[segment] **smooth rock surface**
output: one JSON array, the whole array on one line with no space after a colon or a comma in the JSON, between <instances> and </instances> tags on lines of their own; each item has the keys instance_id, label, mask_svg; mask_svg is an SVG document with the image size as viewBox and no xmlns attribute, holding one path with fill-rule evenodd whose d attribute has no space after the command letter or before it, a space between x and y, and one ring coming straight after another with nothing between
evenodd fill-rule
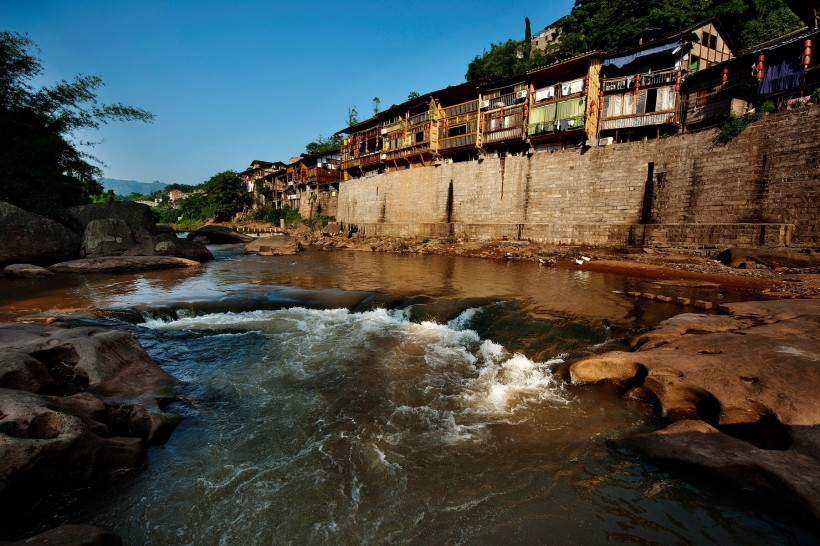
<instances>
[{"instance_id":1,"label":"smooth rock surface","mask_svg":"<svg viewBox=\"0 0 820 546\"><path fill-rule=\"evenodd\" d=\"M154 233L155 227L155 220L148 205L132 202L108 202L104 203L96 203L68 209L84 228L93 220L102 220L114 218L124 221L129 227L136 241L140 241Z\"/></svg>"},{"instance_id":2,"label":"smooth rock surface","mask_svg":"<svg viewBox=\"0 0 820 546\"><path fill-rule=\"evenodd\" d=\"M48 268L53 272L76 273L120 272L193 267L201 265L197 261L171 256L111 256L109 257L87 258L54 264Z\"/></svg>"},{"instance_id":3,"label":"smooth rock surface","mask_svg":"<svg viewBox=\"0 0 820 546\"><path fill-rule=\"evenodd\" d=\"M661 323L656 329L633 340L634 352L611 352L580 359L568 366L569 379L575 384L611 382L627 390L625 395L654 402L663 418L688 422L625 442L647 456L713 469L744 487L778 499L798 500L805 516L820 520L820 421L820 299L734 303L720 306L728 316L682 314Z\"/></svg>"},{"instance_id":4,"label":"smooth rock surface","mask_svg":"<svg viewBox=\"0 0 820 546\"><path fill-rule=\"evenodd\" d=\"M128 332L89 327L79 328L12 323L0 325L0 494L8 488L48 487L56 484L79 483L96 478L105 479L124 470L137 467L142 460L146 446L165 441L181 417L159 411L159 401L174 396L176 381L152 360Z\"/></svg>"},{"instance_id":5,"label":"smooth rock surface","mask_svg":"<svg viewBox=\"0 0 820 546\"><path fill-rule=\"evenodd\" d=\"M117 218L105 218L103 219L95 219L88 222L83 233L80 255L83 257L118 256L136 244L134 236L130 227L124 220Z\"/></svg>"},{"instance_id":6,"label":"smooth rock surface","mask_svg":"<svg viewBox=\"0 0 820 546\"><path fill-rule=\"evenodd\" d=\"M214 259L211 253L203 244L198 241L185 239L181 239L171 234L161 234L152 236L133 246L123 253L124 256L172 256L179 257L200 262L208 261Z\"/></svg>"},{"instance_id":7,"label":"smooth rock surface","mask_svg":"<svg viewBox=\"0 0 820 546\"><path fill-rule=\"evenodd\" d=\"M296 238L282 235L274 236L255 239L244 247L245 252L254 252L259 255L265 256L286 255L293 255L303 250L302 244Z\"/></svg>"},{"instance_id":8,"label":"smooth rock surface","mask_svg":"<svg viewBox=\"0 0 820 546\"><path fill-rule=\"evenodd\" d=\"M247 243L253 241L255 238L251 236L231 229L223 226L215 225L206 225L188 233L187 239L193 239L204 237L207 242L211 244L224 244Z\"/></svg>"},{"instance_id":9,"label":"smooth rock surface","mask_svg":"<svg viewBox=\"0 0 820 546\"><path fill-rule=\"evenodd\" d=\"M52 276L54 273L46 268L30 264L12 264L4 268L4 275L8 277L34 278Z\"/></svg>"},{"instance_id":10,"label":"smooth rock surface","mask_svg":"<svg viewBox=\"0 0 820 546\"><path fill-rule=\"evenodd\" d=\"M51 261L71 258L78 255L80 244L80 236L54 220L29 212L5 202L0 202L0 231L3 235L0 239L0 263L15 261Z\"/></svg>"}]
</instances>

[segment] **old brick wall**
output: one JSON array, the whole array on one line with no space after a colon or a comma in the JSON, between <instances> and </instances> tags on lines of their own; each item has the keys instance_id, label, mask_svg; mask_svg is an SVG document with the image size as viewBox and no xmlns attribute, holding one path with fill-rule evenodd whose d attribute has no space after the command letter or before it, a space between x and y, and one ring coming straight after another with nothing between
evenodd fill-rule
<instances>
[{"instance_id":1,"label":"old brick wall","mask_svg":"<svg viewBox=\"0 0 820 546\"><path fill-rule=\"evenodd\" d=\"M820 107L806 111L774 114L754 124L728 145L719 143L715 129L654 140L579 150L537 153L531 156L487 157L483 160L416 168L344 182L339 192L337 219L365 233L412 237L419 236L465 235L477 239L506 237L564 244L619 245L626 243L698 246L737 244L819 243L818 206L820 199Z\"/></svg>"}]
</instances>

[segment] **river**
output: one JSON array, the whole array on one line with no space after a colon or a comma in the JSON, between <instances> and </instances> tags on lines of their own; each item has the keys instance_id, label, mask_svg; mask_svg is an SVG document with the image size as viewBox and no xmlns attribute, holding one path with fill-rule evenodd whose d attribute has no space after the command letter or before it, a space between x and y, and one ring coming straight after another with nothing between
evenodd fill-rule
<instances>
[{"instance_id":1,"label":"river","mask_svg":"<svg viewBox=\"0 0 820 546\"><path fill-rule=\"evenodd\" d=\"M212 248L218 259L198 269L119 275L66 275L40 280L1 280L0 319L61 308L78 324L102 324L131 330L154 359L182 382L182 399L168 409L186 417L165 445L149 450L146 467L106 486L66 492L37 510L8 515L6 528L46 527L64 521L90 523L118 532L128 544L431 544L771 544L812 543L812 534L752 499L714 480L656 466L607 447L606 440L658 426L648 407L624 400L608 389L569 387L553 377L552 368L568 358L621 346L623 338L681 310L672 305L632 299L617 292L651 290L720 302L743 298L745 294L672 286L575 269L555 269L531 263L450 257L312 250L296 256L258 257L227 246Z\"/></svg>"}]
</instances>

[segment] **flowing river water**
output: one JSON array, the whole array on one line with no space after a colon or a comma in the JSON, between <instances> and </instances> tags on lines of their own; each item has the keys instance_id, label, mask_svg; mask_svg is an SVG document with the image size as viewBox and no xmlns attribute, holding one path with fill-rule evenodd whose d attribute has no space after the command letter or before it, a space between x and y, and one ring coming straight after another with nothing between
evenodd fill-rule
<instances>
[{"instance_id":1,"label":"flowing river water","mask_svg":"<svg viewBox=\"0 0 820 546\"><path fill-rule=\"evenodd\" d=\"M519 263L453 257L310 251L298 256L258 257L229 246L213 248L218 259L197 269L118 275L58 276L43 280L1 280L0 319L56 308L88 316L88 308L107 310L75 321L129 329L160 365L181 381L183 399L167 409L186 417L165 445L149 450L146 467L112 484L67 493L44 509L12 515L22 527L49 526L63 521L89 523L120 533L126 544L349 544L372 543L477 544L775 544L812 543L812 535L787 518L714 480L656 466L606 446L606 440L657 427L647 407L624 400L608 389L571 387L554 378L552 368L568 358L616 347L630 334L681 310L671 305L627 298L616 291L648 289L718 302L742 298L744 294L673 286L658 286L613 275Z\"/></svg>"}]
</instances>

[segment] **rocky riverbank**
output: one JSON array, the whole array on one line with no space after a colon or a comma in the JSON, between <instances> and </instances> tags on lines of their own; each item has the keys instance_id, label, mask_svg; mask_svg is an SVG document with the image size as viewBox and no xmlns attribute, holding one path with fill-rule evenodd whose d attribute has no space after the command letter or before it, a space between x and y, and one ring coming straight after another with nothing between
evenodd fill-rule
<instances>
[{"instance_id":1,"label":"rocky riverbank","mask_svg":"<svg viewBox=\"0 0 820 546\"><path fill-rule=\"evenodd\" d=\"M662 322L658 327L630 341L633 352L613 351L567 363L559 372L573 385L608 383L618 386L626 397L651 402L668 425L654 432L639 435L614 443L615 447L631 450L648 458L708 472L743 489L752 491L782 504L816 525L820 520L820 332L820 300L797 300L725 304L720 315L682 314Z\"/></svg>"},{"instance_id":2,"label":"rocky riverbank","mask_svg":"<svg viewBox=\"0 0 820 546\"><path fill-rule=\"evenodd\" d=\"M156 364L128 332L89 327L69 328L56 322L49 325L13 323L0 324L0 509L4 512L33 503L56 489L107 481L142 464L148 446L165 442L180 419L178 415L162 412L162 404L175 396L176 381Z\"/></svg>"}]
</instances>

